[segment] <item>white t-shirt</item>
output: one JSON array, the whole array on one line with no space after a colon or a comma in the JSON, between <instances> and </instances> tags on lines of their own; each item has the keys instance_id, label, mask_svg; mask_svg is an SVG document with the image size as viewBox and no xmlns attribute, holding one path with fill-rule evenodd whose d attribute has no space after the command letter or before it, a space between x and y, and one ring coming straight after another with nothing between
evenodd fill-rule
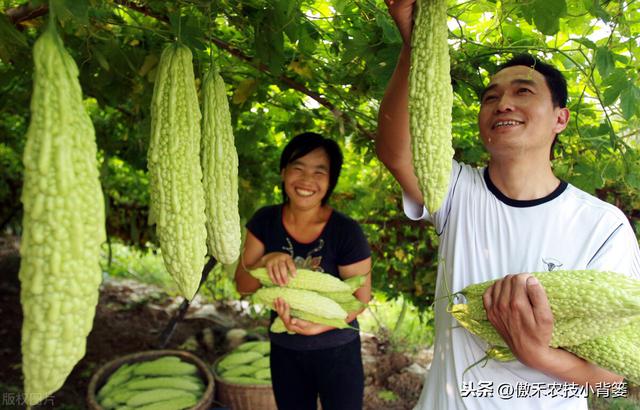
<instances>
[{"instance_id":1,"label":"white t-shirt","mask_svg":"<svg viewBox=\"0 0 640 410\"><path fill-rule=\"evenodd\" d=\"M403 194L405 214L412 220L425 219L433 223L440 237L438 276L436 286L434 358L429 371L416 409L433 410L545 409L587 409L586 396L561 380L552 378L517 361L503 363L490 360L484 365L473 366L462 377L464 370L484 357L487 344L458 325L453 317L446 311L448 291L456 292L471 284L502 277L510 273L535 272L563 269L590 269L614 271L640 278L640 252L635 234L624 214L617 208L564 182L547 197L529 201L512 200L503 195L489 180L486 168L478 169L454 161L449 192L440 209L432 215Z\"/></svg>"}]
</instances>

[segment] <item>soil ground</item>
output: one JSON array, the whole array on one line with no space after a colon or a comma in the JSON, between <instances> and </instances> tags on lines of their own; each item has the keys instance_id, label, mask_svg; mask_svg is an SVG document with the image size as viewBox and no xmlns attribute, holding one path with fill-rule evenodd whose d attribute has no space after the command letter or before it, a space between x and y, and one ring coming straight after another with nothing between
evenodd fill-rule
<instances>
[{"instance_id":1,"label":"soil ground","mask_svg":"<svg viewBox=\"0 0 640 410\"><path fill-rule=\"evenodd\" d=\"M70 410L87 408L86 401L87 389L92 375L103 365L123 355L160 348L161 334L175 313L182 299L170 297L160 289L131 280L118 280L106 278L100 289L100 299L96 311L93 328L87 339L86 354L76 366L61 389L33 409L52 408ZM366 375L365 410L383 409L400 410L413 408L420 392L423 376L407 370L408 366L418 360L425 368L430 361L429 352L423 352L414 358L390 351L388 343L375 337L363 335L363 359ZM227 333L231 328L248 330L247 338L262 338L260 330L266 325L248 317L238 302L203 304L196 297L183 321L179 322L165 348L189 350L209 365L231 348ZM22 390L22 379L20 346L22 319L17 274L19 266L19 257L15 249L7 249L6 244L0 243L0 383L0 409L24 409ZM223 404L214 402L213 408Z\"/></svg>"},{"instance_id":2,"label":"soil ground","mask_svg":"<svg viewBox=\"0 0 640 410\"><path fill-rule=\"evenodd\" d=\"M85 409L88 384L93 374L106 363L127 354L160 348L161 335L181 302L169 296L160 289L131 280L117 280L105 278L100 291L100 300L96 310L93 329L87 339L86 355L76 366L61 389L34 409L53 408L67 410ZM420 394L425 370L429 367L432 355L429 349L411 355L395 352L384 336L363 335L363 361L365 369L365 410L403 410L413 408ZM265 324L249 318L240 302L202 303L196 298L192 304L185 319L179 323L165 348L188 350L209 364L232 348L233 340L229 342L230 329L248 329L246 339L264 338L261 331ZM22 320L22 312L19 299L20 289L18 278L19 258L15 242L0 237L0 409L23 409L20 339ZM590 400L590 410L640 409L640 388L635 387L629 391L634 400ZM222 407L221 403L214 402L212 408Z\"/></svg>"}]
</instances>

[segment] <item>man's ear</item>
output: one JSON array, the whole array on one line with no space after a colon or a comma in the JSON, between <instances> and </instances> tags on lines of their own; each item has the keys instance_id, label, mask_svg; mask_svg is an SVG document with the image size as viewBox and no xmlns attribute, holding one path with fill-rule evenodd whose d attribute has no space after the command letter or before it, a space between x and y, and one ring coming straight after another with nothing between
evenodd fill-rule
<instances>
[{"instance_id":1,"label":"man's ear","mask_svg":"<svg viewBox=\"0 0 640 410\"><path fill-rule=\"evenodd\" d=\"M554 133L558 134L559 133L566 129L570 119L570 111L566 108L558 108L556 115L556 125L554 128Z\"/></svg>"}]
</instances>

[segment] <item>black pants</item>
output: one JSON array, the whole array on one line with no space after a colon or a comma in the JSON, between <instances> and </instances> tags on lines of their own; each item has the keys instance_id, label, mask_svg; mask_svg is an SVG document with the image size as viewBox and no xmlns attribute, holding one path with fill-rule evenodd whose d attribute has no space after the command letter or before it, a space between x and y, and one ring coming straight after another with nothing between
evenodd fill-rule
<instances>
[{"instance_id":1,"label":"black pants","mask_svg":"<svg viewBox=\"0 0 640 410\"><path fill-rule=\"evenodd\" d=\"M279 410L316 410L318 394L323 410L361 410L363 405L364 381L364 374L361 356L361 346L359 337L353 341L334 348L306 351L297 351L281 347L272 343L270 356L271 364L272 383L277 406Z\"/></svg>"}]
</instances>

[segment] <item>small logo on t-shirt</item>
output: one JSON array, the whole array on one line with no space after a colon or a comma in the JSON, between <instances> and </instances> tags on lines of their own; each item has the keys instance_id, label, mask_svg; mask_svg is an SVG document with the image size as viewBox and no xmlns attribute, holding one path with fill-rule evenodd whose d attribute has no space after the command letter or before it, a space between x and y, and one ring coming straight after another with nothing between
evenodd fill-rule
<instances>
[{"instance_id":1,"label":"small logo on t-shirt","mask_svg":"<svg viewBox=\"0 0 640 410\"><path fill-rule=\"evenodd\" d=\"M551 258L542 258L542 262L547 266L547 271L552 271L555 269L563 266L563 264L559 261L555 259Z\"/></svg>"},{"instance_id":2,"label":"small logo on t-shirt","mask_svg":"<svg viewBox=\"0 0 640 410\"><path fill-rule=\"evenodd\" d=\"M313 256L313 253L319 252L323 248L324 244L324 240L320 239L317 247L316 247L307 253L306 257L296 256L295 257L294 252L293 245L291 241L287 236L286 240L288 245L281 248L286 251L290 254L293 259L295 266L300 269L306 269L316 271L322 271L323 269L320 265L322 260L322 256Z\"/></svg>"}]
</instances>

